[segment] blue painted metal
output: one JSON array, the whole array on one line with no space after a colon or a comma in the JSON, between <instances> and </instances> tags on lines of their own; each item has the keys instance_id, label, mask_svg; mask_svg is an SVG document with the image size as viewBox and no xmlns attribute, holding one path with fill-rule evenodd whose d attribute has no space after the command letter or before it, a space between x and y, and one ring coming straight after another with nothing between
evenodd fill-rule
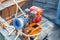
<instances>
[{"instance_id":1,"label":"blue painted metal","mask_svg":"<svg viewBox=\"0 0 60 40\"><path fill-rule=\"evenodd\" d=\"M56 18L55 22L58 24L60 24L60 0L59 0L58 5L56 16Z\"/></svg>"},{"instance_id":2,"label":"blue painted metal","mask_svg":"<svg viewBox=\"0 0 60 40\"><path fill-rule=\"evenodd\" d=\"M28 18L24 17L25 16L21 16L19 17L14 19L13 22L14 23L12 23L16 30L20 30L22 25L22 24L21 22L22 20L23 24L23 28L24 26L25 28L28 23ZM22 18L22 19L20 22L20 18Z\"/></svg>"},{"instance_id":3,"label":"blue painted metal","mask_svg":"<svg viewBox=\"0 0 60 40\"><path fill-rule=\"evenodd\" d=\"M19 30L21 27L20 28L21 24L20 22L17 18L13 20L13 25L15 28L15 29Z\"/></svg>"}]
</instances>

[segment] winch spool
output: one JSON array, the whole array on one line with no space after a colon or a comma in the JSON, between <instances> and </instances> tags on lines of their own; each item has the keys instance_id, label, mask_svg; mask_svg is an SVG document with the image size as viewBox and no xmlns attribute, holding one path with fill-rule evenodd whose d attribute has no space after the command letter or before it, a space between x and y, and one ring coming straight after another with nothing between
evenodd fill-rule
<instances>
[{"instance_id":1,"label":"winch spool","mask_svg":"<svg viewBox=\"0 0 60 40\"><path fill-rule=\"evenodd\" d=\"M17 30L21 30L20 29L27 26L28 24L28 18L24 17L25 16L21 16L19 17L14 19L13 21L13 25Z\"/></svg>"}]
</instances>

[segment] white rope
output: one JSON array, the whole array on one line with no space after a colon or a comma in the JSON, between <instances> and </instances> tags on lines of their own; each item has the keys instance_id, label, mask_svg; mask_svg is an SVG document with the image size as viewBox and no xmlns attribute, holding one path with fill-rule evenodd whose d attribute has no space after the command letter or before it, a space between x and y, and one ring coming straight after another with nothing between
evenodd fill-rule
<instances>
[{"instance_id":1,"label":"white rope","mask_svg":"<svg viewBox=\"0 0 60 40\"><path fill-rule=\"evenodd\" d=\"M25 14L21 8L16 1L17 0L13 0L16 5L19 9L24 16Z\"/></svg>"},{"instance_id":2,"label":"white rope","mask_svg":"<svg viewBox=\"0 0 60 40\"><path fill-rule=\"evenodd\" d=\"M16 18L18 14L18 9L16 5L16 11L15 18Z\"/></svg>"}]
</instances>

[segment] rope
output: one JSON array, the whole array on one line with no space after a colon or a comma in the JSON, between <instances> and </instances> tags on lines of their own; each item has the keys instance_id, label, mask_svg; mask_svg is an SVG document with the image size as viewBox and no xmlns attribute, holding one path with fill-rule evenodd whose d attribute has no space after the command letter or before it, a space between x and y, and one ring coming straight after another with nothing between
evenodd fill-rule
<instances>
[{"instance_id":1,"label":"rope","mask_svg":"<svg viewBox=\"0 0 60 40\"><path fill-rule=\"evenodd\" d=\"M19 9L24 16L25 14L21 8L16 1L17 0L13 0L16 5Z\"/></svg>"}]
</instances>

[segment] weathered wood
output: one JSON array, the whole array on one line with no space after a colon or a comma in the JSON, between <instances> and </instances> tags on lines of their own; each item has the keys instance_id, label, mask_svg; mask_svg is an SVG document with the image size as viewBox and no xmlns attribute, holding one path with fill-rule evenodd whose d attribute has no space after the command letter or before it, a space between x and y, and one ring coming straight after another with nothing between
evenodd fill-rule
<instances>
[{"instance_id":1,"label":"weathered wood","mask_svg":"<svg viewBox=\"0 0 60 40\"><path fill-rule=\"evenodd\" d=\"M16 5L14 4L12 5L11 5L8 7L4 8L1 10L0 11L0 16L6 20L7 20L8 25L9 24L13 21L10 19L13 15L14 17L14 15L16 12ZM22 7L22 5L27 1L21 1L23 2L18 2L19 6ZM0 27L1 28L6 28L6 27L3 23ZM2 7L1 5L0 8ZM8 20L9 19L11 20Z\"/></svg>"},{"instance_id":2,"label":"weathered wood","mask_svg":"<svg viewBox=\"0 0 60 40\"><path fill-rule=\"evenodd\" d=\"M0 5L1 5L4 0L0 0Z\"/></svg>"},{"instance_id":3,"label":"weathered wood","mask_svg":"<svg viewBox=\"0 0 60 40\"><path fill-rule=\"evenodd\" d=\"M15 4L13 5L12 5L0 11L0 16L1 16L6 20L12 17L12 15L13 17L16 12L16 8L17 8ZM23 1L18 3L21 8L22 6L22 5L27 1Z\"/></svg>"},{"instance_id":4,"label":"weathered wood","mask_svg":"<svg viewBox=\"0 0 60 40\"><path fill-rule=\"evenodd\" d=\"M9 16L9 12L8 8L7 8L3 10L2 12L2 16L6 21L6 18L10 17Z\"/></svg>"},{"instance_id":5,"label":"weathered wood","mask_svg":"<svg viewBox=\"0 0 60 40\"><path fill-rule=\"evenodd\" d=\"M0 5L4 2L9 0L0 0Z\"/></svg>"}]
</instances>

